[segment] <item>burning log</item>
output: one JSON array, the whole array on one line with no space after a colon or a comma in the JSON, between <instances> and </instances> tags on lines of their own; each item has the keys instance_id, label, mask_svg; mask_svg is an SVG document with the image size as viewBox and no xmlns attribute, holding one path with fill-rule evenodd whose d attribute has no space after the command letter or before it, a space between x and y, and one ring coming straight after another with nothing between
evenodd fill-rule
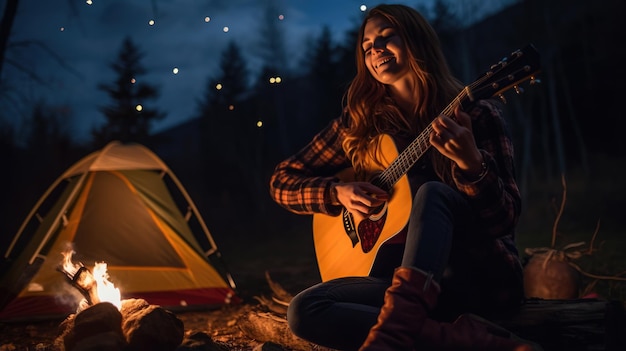
<instances>
[{"instance_id":1,"label":"burning log","mask_svg":"<svg viewBox=\"0 0 626 351\"><path fill-rule=\"evenodd\" d=\"M82 294L85 298L79 306L79 310L103 302L110 302L120 310L121 304L121 298L120 291L108 280L107 267L105 262L95 263L93 273L81 263L75 263L71 260L74 253L73 249L62 253L64 257L62 264L57 267L57 271L61 272L66 278L68 282Z\"/></svg>"},{"instance_id":2,"label":"burning log","mask_svg":"<svg viewBox=\"0 0 626 351\"><path fill-rule=\"evenodd\" d=\"M66 270L64 266L57 267L58 271L64 274L68 282L82 294L86 300L88 305L94 305L101 302L100 301L97 290L97 283L93 275L89 269L81 265L75 272Z\"/></svg>"}]
</instances>

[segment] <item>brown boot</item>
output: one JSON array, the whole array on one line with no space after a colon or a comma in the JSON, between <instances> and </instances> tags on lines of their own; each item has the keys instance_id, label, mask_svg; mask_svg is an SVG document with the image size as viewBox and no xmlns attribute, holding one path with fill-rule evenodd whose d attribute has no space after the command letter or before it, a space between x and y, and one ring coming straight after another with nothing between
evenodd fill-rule
<instances>
[{"instance_id":1,"label":"brown boot","mask_svg":"<svg viewBox=\"0 0 626 351\"><path fill-rule=\"evenodd\" d=\"M542 351L541 347L530 343L519 338L505 329L474 315L468 314L463 314L453 323L446 323L440 322L430 319L424 322L421 334L417 343L418 349L422 348L430 350L441 350L468 351L472 350L481 351Z\"/></svg>"},{"instance_id":2,"label":"brown boot","mask_svg":"<svg viewBox=\"0 0 626 351\"><path fill-rule=\"evenodd\" d=\"M431 275L420 270L406 267L400 267L395 270L391 286L385 291L384 304L379 314L377 323L370 331L360 350L364 351L385 350L393 351L414 350L417 336L421 334L422 327L428 318L428 314L435 306L440 290L439 285L433 280Z\"/></svg>"}]
</instances>

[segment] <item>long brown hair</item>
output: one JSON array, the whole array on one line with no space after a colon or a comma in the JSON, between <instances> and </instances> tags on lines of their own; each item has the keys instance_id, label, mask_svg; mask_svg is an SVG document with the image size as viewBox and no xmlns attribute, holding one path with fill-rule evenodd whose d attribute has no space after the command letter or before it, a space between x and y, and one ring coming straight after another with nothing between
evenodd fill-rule
<instances>
[{"instance_id":1,"label":"long brown hair","mask_svg":"<svg viewBox=\"0 0 626 351\"><path fill-rule=\"evenodd\" d=\"M350 119L347 136L344 141L343 146L357 173L363 171L366 159L373 159L376 152L371 146L377 135L384 133L392 134L403 133L414 137L428 125L459 92L462 88L460 82L452 76L442 52L437 34L424 17L417 11L405 5L379 5L369 11L360 28L356 44L356 60L357 72L345 95L346 110ZM381 17L390 22L401 38L409 59L410 70L417 83L415 109L410 116L403 114L388 92L388 87L375 79L368 71L361 45L367 21L375 17ZM450 160L437 152L431 150L434 169L442 179L449 173Z\"/></svg>"}]
</instances>

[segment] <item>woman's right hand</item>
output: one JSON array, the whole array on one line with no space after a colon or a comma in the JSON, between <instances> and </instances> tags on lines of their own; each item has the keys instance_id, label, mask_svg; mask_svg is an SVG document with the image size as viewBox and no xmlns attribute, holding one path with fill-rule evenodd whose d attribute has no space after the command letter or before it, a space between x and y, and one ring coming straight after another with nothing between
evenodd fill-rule
<instances>
[{"instance_id":1,"label":"woman's right hand","mask_svg":"<svg viewBox=\"0 0 626 351\"><path fill-rule=\"evenodd\" d=\"M345 207L347 211L355 215L366 217L373 214L374 210L380 206L385 202L389 200L389 194L385 191L374 185L368 182L343 182L341 183L333 183L332 186L336 192L337 201L341 203Z\"/></svg>"}]
</instances>

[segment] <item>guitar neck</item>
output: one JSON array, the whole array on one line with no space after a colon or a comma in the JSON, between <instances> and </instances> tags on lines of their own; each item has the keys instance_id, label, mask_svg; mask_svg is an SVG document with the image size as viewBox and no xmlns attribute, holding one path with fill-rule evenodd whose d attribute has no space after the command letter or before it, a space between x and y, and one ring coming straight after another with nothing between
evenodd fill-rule
<instances>
[{"instance_id":1,"label":"guitar neck","mask_svg":"<svg viewBox=\"0 0 626 351\"><path fill-rule=\"evenodd\" d=\"M407 173L412 166L428 151L431 146L429 139L433 129L431 121L424 129L398 156L379 176L378 182L385 189L391 189L400 178ZM472 100L471 89L467 85L439 115L453 116L454 109L459 105Z\"/></svg>"}]
</instances>

